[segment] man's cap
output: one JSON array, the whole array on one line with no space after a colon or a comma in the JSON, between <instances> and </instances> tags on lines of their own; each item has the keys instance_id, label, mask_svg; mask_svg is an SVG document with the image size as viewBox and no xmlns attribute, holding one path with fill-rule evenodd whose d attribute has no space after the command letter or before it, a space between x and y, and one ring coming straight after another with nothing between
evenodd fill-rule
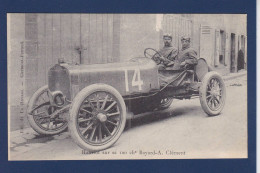
<instances>
[{"instance_id":1,"label":"man's cap","mask_svg":"<svg viewBox=\"0 0 260 173\"><path fill-rule=\"evenodd\" d=\"M181 40L186 40L190 41L190 37L188 36L183 36L182 35Z\"/></svg>"},{"instance_id":2,"label":"man's cap","mask_svg":"<svg viewBox=\"0 0 260 173\"><path fill-rule=\"evenodd\" d=\"M164 37L168 37L172 39L172 35L170 33L166 33L163 35L163 39Z\"/></svg>"}]
</instances>

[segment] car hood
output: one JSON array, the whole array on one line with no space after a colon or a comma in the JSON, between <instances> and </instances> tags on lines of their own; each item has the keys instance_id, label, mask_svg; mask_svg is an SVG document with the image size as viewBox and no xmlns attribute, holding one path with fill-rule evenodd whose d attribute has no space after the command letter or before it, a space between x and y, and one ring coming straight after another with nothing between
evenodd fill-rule
<instances>
[{"instance_id":1,"label":"car hood","mask_svg":"<svg viewBox=\"0 0 260 173\"><path fill-rule=\"evenodd\" d=\"M64 67L67 69L71 72L75 71L78 72L78 71L85 72L91 72L110 71L114 71L127 69L136 68L136 66L139 66L139 68L144 69L151 68L151 66L156 66L155 62L152 60L147 58L141 57L139 58L134 58L129 61L125 62L103 63L105 64L91 64L85 65L87 64L73 65L65 63L60 65Z\"/></svg>"}]
</instances>

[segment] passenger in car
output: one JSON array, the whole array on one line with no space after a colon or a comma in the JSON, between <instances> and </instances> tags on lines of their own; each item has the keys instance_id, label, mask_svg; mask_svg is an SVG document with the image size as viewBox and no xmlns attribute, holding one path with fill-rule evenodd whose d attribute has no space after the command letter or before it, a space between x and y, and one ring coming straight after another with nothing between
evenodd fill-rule
<instances>
[{"instance_id":1,"label":"passenger in car","mask_svg":"<svg viewBox=\"0 0 260 173\"><path fill-rule=\"evenodd\" d=\"M177 61L179 61L180 65L181 68L185 66L186 65L193 66L197 64L198 56L197 58L197 53L190 45L190 37L182 37L181 39L182 47L181 52L180 50L178 56Z\"/></svg>"}]
</instances>

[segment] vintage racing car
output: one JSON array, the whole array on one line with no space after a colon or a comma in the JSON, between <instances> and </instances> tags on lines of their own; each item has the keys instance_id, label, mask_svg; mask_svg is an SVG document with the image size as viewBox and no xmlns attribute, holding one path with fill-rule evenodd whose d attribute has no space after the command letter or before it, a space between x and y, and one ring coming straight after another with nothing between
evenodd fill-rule
<instances>
[{"instance_id":1,"label":"vintage racing car","mask_svg":"<svg viewBox=\"0 0 260 173\"><path fill-rule=\"evenodd\" d=\"M202 108L209 116L218 115L222 110L225 103L226 90L223 80L219 74L210 70L204 58L199 59L197 65L193 67L188 67L178 70L159 70L157 65L161 62L155 57L159 54L155 49L147 48L145 51L145 57L138 57L126 62L87 65L69 64L61 60L48 71L48 84L37 90L29 100L27 112L30 125L34 130L40 134L51 135L57 134L65 130L68 126L72 139L82 148L91 151L96 151L105 149L113 145L119 138L125 127L128 111L134 115L149 111L165 109L171 105L173 99L187 99L199 97ZM151 55L150 51L155 52Z\"/></svg>"}]
</instances>

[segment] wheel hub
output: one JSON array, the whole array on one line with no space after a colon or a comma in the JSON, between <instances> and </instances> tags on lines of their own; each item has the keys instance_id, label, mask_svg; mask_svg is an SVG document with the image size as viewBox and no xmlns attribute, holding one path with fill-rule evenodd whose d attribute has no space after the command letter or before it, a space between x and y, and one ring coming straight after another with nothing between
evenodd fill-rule
<instances>
[{"instance_id":1,"label":"wheel hub","mask_svg":"<svg viewBox=\"0 0 260 173\"><path fill-rule=\"evenodd\" d=\"M217 94L218 93L214 90L212 91L212 95L215 97Z\"/></svg>"},{"instance_id":2,"label":"wheel hub","mask_svg":"<svg viewBox=\"0 0 260 173\"><path fill-rule=\"evenodd\" d=\"M97 119L98 118L100 122L105 122L107 120L107 116L106 115L102 113L98 113L97 115Z\"/></svg>"},{"instance_id":3,"label":"wheel hub","mask_svg":"<svg viewBox=\"0 0 260 173\"><path fill-rule=\"evenodd\" d=\"M219 90L215 88L214 87L211 91L211 93L213 97L217 97L219 94Z\"/></svg>"}]
</instances>

